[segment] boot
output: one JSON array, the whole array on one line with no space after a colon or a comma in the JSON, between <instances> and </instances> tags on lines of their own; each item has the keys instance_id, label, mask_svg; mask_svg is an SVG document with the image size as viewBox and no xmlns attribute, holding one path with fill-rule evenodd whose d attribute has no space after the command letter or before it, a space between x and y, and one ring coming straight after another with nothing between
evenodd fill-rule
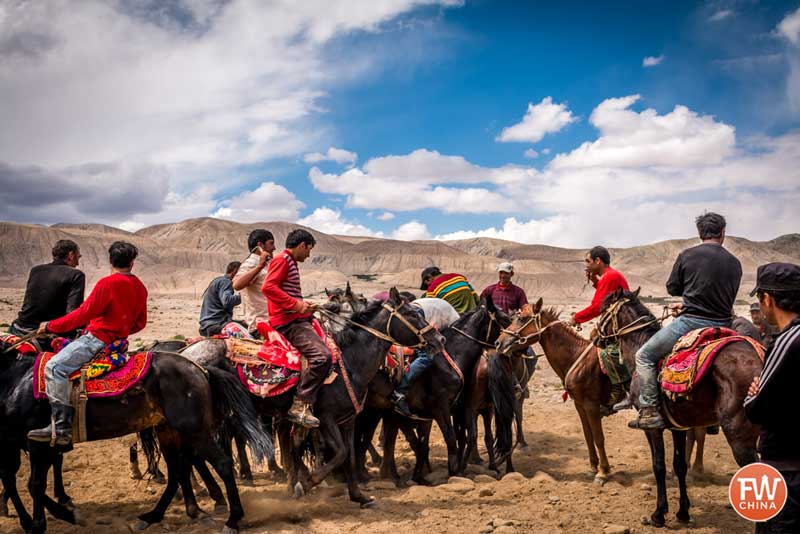
<instances>
[{"instance_id":1,"label":"boot","mask_svg":"<svg viewBox=\"0 0 800 534\"><path fill-rule=\"evenodd\" d=\"M295 423L307 428L319 428L320 422L313 414L310 404L296 398L295 398L292 406L287 414L287 418L294 423Z\"/></svg>"},{"instance_id":2,"label":"boot","mask_svg":"<svg viewBox=\"0 0 800 534\"><path fill-rule=\"evenodd\" d=\"M28 438L33 441L44 442L50 442L52 446L67 446L72 444L72 425L74 413L74 407L58 403L51 403L51 423L46 427L30 431L28 434Z\"/></svg>"},{"instance_id":3,"label":"boot","mask_svg":"<svg viewBox=\"0 0 800 534\"><path fill-rule=\"evenodd\" d=\"M648 407L643 407L639 413L639 418L628 423L628 428L646 430L666 428L663 419L660 414L657 407L653 406L646 406Z\"/></svg>"},{"instance_id":4,"label":"boot","mask_svg":"<svg viewBox=\"0 0 800 534\"><path fill-rule=\"evenodd\" d=\"M391 399L394 405L395 411L404 416L409 418L414 417L412 413L409 406L405 395L396 391L392 393Z\"/></svg>"}]
</instances>

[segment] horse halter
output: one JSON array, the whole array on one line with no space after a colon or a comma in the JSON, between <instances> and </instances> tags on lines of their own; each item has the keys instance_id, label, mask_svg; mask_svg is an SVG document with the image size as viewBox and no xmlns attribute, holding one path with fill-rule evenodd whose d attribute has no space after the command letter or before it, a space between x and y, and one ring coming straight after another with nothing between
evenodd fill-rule
<instances>
[{"instance_id":1,"label":"horse halter","mask_svg":"<svg viewBox=\"0 0 800 534\"><path fill-rule=\"evenodd\" d=\"M499 326L499 321L497 321L495 313L489 310L483 305L479 306L486 310L489 316L489 323L485 339L481 340L454 326L450 326L451 329L465 337L487 348L494 348L494 345L488 341L491 336L492 327L496 322Z\"/></svg>"},{"instance_id":2,"label":"horse halter","mask_svg":"<svg viewBox=\"0 0 800 534\"><path fill-rule=\"evenodd\" d=\"M508 335L515 339L515 344L524 345L530 345L534 342L529 342L531 338L538 336L535 342L539 341L541 334L551 326L562 321L558 320L555 320L542 327L542 312L540 311L530 316L516 331L502 328L501 333ZM536 331L523 337L522 332L532 324L534 324Z\"/></svg>"},{"instance_id":3,"label":"horse halter","mask_svg":"<svg viewBox=\"0 0 800 534\"><path fill-rule=\"evenodd\" d=\"M611 339L618 339L626 335L643 329L653 324L662 322L665 318L658 319L654 317L651 320L644 316L639 317L630 323L621 327L619 324L618 314L620 310L625 304L630 302L630 298L624 298L615 302L603 313L598 321L597 328L597 338L602 340ZM605 334L606 327L610 324L613 332Z\"/></svg>"},{"instance_id":4,"label":"horse halter","mask_svg":"<svg viewBox=\"0 0 800 534\"><path fill-rule=\"evenodd\" d=\"M385 302L381 306L390 313L386 323L385 332L380 331L329 311L323 308L318 308L317 311L322 313L332 319L345 322L361 329L380 339L387 341L395 345L403 345L403 344L391 336L390 331L391 320L394 318L399 321L418 339L418 343L414 345L404 345L409 348L420 348L429 345L423 335L436 328L432 325L428 324L419 330L413 325L402 315L398 312L408 304L404 301L396 308Z\"/></svg>"}]
</instances>

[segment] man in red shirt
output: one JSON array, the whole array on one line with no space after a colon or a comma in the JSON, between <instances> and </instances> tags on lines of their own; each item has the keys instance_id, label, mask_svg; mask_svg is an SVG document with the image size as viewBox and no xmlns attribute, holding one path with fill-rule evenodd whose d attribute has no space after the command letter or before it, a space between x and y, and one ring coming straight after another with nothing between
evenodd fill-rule
<instances>
[{"instance_id":1,"label":"man in red shirt","mask_svg":"<svg viewBox=\"0 0 800 534\"><path fill-rule=\"evenodd\" d=\"M585 255L585 270L587 278L596 289L591 304L583 310L573 314L569 323L573 326L587 322L599 316L601 311L601 305L605 296L619 288L629 291L629 287L625 278L621 273L610 267L610 253L605 247L595 246Z\"/></svg>"},{"instance_id":2,"label":"man in red shirt","mask_svg":"<svg viewBox=\"0 0 800 534\"><path fill-rule=\"evenodd\" d=\"M44 428L29 431L28 438L35 441L50 441L54 438L57 445L69 445L72 441L72 423L74 409L69 403L69 375L91 360L109 344L116 340L126 339L130 335L143 329L147 321L147 290L139 279L130 272L139 251L133 244L117 240L109 249L109 258L112 269L112 274L99 280L88 299L79 307L63 317L40 324L38 334L70 332L83 325L87 325L82 335L54 356L45 366L46 392L50 402L52 415L51 424Z\"/></svg>"},{"instance_id":3,"label":"man in red shirt","mask_svg":"<svg viewBox=\"0 0 800 534\"><path fill-rule=\"evenodd\" d=\"M269 264L266 278L261 290L267 300L270 325L283 335L304 357L307 365L302 366L300 379L293 404L287 415L290 420L303 426L313 428L319 426L319 420L313 415L312 407L316 400L317 393L330 371L332 356L325 342L318 336L311 323L312 316L315 305L302 299L298 262L304 262L309 256L316 242L314 238L307 230L295 229L289 233L286 239L286 250L275 256Z\"/></svg>"}]
</instances>

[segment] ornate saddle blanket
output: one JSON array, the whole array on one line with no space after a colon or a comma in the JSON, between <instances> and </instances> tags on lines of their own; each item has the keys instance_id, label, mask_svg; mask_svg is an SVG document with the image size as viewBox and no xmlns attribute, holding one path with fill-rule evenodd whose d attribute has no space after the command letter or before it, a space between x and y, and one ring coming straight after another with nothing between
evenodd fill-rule
<instances>
[{"instance_id":1,"label":"ornate saddle blanket","mask_svg":"<svg viewBox=\"0 0 800 534\"><path fill-rule=\"evenodd\" d=\"M26 354L35 354L39 352L38 348L34 344L30 342L26 342L19 345L16 349L19 353ZM12 345L20 341L20 337L13 334L8 333L0 334L0 340L8 344L8 345Z\"/></svg>"},{"instance_id":2,"label":"ornate saddle blanket","mask_svg":"<svg viewBox=\"0 0 800 534\"><path fill-rule=\"evenodd\" d=\"M413 349L399 345L393 345L387 354L384 366L385 368L392 377L401 376L407 372L416 355L416 351Z\"/></svg>"},{"instance_id":3,"label":"ornate saddle blanket","mask_svg":"<svg viewBox=\"0 0 800 534\"><path fill-rule=\"evenodd\" d=\"M119 365L115 365L112 358L109 354L102 353L90 363L87 372L87 379L85 383L86 393L89 398L115 397L126 392L138 383L148 374L152 361L152 352L140 352L124 356L124 361L118 359ZM45 364L55 355L52 351L38 354L34 363L33 376L34 398L41 399L46 399ZM70 376L70 381L77 381L80 377L80 371L77 371Z\"/></svg>"},{"instance_id":4,"label":"ornate saddle blanket","mask_svg":"<svg viewBox=\"0 0 800 534\"><path fill-rule=\"evenodd\" d=\"M723 348L732 343L741 342L749 343L755 350L763 362L765 352L763 346L751 338L739 335L733 330L726 328L705 328L695 330L686 334L675 345L672 352L664 361L659 377L663 391L672 398L682 395L688 395L692 390L705 376L715 357Z\"/></svg>"}]
</instances>

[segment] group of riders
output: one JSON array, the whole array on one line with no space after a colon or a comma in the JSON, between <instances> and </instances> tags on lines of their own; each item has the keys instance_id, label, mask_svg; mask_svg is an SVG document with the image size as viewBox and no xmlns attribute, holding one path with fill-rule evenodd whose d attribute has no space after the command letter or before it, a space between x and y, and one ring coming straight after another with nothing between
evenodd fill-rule
<instances>
[{"instance_id":1,"label":"group of riders","mask_svg":"<svg viewBox=\"0 0 800 534\"><path fill-rule=\"evenodd\" d=\"M782 517L796 528L800 515L800 433L796 424L788 423L783 416L785 408L799 405L796 381L800 376L800 265L776 262L758 267L756 288L749 294L759 299L749 307L752 322L733 313L742 275L741 262L723 246L727 221L717 213L705 213L695 219L701 243L679 253L666 284L667 292L683 301L670 307L674 320L656 333L637 351L635 359L639 383L638 416L629 427L646 430L666 427L659 410L658 365L681 337L695 329L727 327L754 338L768 348L763 374L753 379L745 405L745 413L762 428L759 446L763 461L771 462L784 474L789 490L789 501ZM76 338L45 364L46 390L52 412L51 425L28 433L31 440L71 444L73 411L69 396L69 376L116 340L122 340L146 327L147 320L147 289L132 272L138 251L135 245L122 241L114 242L108 250L112 274L99 280L88 298L84 300L85 275L78 269L81 249L74 241L60 240L53 247L53 263L34 267L29 274L23 306L8 331L18 336L56 334ZM243 324L254 337L259 335L258 323L266 322L285 337L305 358L288 419L307 428L320 425L312 410L319 390L331 370L331 351L311 324L316 305L302 297L299 264L309 258L317 240L304 228L290 231L283 250L277 254L273 233L259 228L248 235L248 255L245 261L228 264L224 275L213 280L204 293L199 322L201 336L217 336L233 319L235 306L243 305ZM402 298L417 305L429 323L443 329L479 305L481 296L490 295L497 309L514 314L529 302L524 290L512 282L515 267L508 261L497 266L498 280L478 294L465 276L430 266L421 272L420 296L405 291ZM615 291L631 289L624 275L612 267L609 250L597 245L585 254L585 273L595 292L589 306L571 315L567 322L574 327L600 317L604 298ZM433 358L420 350L391 395L398 413L412 415L405 398L411 384L433 364ZM627 399L613 408L619 410L632 403ZM388 299L388 293L378 293L375 299Z\"/></svg>"}]
</instances>

